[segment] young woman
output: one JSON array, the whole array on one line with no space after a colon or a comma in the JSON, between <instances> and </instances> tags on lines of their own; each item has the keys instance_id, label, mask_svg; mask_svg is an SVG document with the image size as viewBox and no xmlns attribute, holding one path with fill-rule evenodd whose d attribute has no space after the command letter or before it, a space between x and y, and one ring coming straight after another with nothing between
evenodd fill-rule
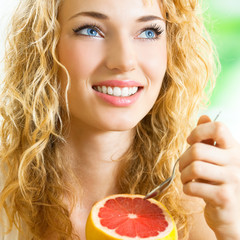
<instances>
[{"instance_id":1,"label":"young woman","mask_svg":"<svg viewBox=\"0 0 240 240\"><path fill-rule=\"evenodd\" d=\"M180 157L179 171L172 186L159 197L174 217L179 231L179 239L200 240L240 240L239 224L240 220L240 147L223 124L219 122L212 122L207 116L203 116L196 122L199 109L206 102L205 89L209 81L214 86L215 77L214 52L204 27L197 0L179 0L173 1L161 0L86 0L21 0L18 8L12 19L12 24L9 32L5 58L5 74L1 95L1 149L0 153L2 178L1 184L0 207L2 218L0 239L42 239L46 240L65 239L78 239L85 240L85 223L93 203L109 195L117 193L131 193L146 194L169 176L175 161ZM10 234L3 234L9 230Z\"/></svg>"}]
</instances>

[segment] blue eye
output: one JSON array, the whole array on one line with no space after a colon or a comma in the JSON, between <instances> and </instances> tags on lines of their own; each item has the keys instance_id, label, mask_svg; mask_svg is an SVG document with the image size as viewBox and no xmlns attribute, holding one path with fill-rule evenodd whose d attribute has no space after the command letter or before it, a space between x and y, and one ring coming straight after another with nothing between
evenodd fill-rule
<instances>
[{"instance_id":1,"label":"blue eye","mask_svg":"<svg viewBox=\"0 0 240 240\"><path fill-rule=\"evenodd\" d=\"M82 29L82 30L78 32L83 35L88 35L94 37L99 36L98 32L94 29L92 28L84 28L86 29Z\"/></svg>"},{"instance_id":2,"label":"blue eye","mask_svg":"<svg viewBox=\"0 0 240 240\"><path fill-rule=\"evenodd\" d=\"M87 26L83 26L76 29L73 29L74 33L77 35L83 35L93 37L101 37L101 35L99 33L99 28L98 30L97 26L91 25L85 25Z\"/></svg>"},{"instance_id":3,"label":"blue eye","mask_svg":"<svg viewBox=\"0 0 240 240\"><path fill-rule=\"evenodd\" d=\"M157 40L164 31L162 27L160 25L156 24L152 24L151 26L143 29L141 33L138 37L141 39Z\"/></svg>"},{"instance_id":4,"label":"blue eye","mask_svg":"<svg viewBox=\"0 0 240 240\"><path fill-rule=\"evenodd\" d=\"M150 38L151 39L156 37L156 34L154 30L151 30L149 29L144 31L138 36L141 38Z\"/></svg>"}]
</instances>

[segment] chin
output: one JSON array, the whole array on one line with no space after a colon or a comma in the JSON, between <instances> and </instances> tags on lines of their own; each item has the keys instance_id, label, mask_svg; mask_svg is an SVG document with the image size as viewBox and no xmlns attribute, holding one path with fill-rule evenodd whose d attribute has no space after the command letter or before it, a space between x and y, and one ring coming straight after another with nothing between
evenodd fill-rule
<instances>
[{"instance_id":1,"label":"chin","mask_svg":"<svg viewBox=\"0 0 240 240\"><path fill-rule=\"evenodd\" d=\"M102 130L103 129L107 131L129 131L135 128L138 123L139 122L120 122L118 123L117 123L109 125L110 124L103 126Z\"/></svg>"},{"instance_id":2,"label":"chin","mask_svg":"<svg viewBox=\"0 0 240 240\"><path fill-rule=\"evenodd\" d=\"M129 131L135 128L136 126L142 118L142 114L137 114L135 111L135 114L131 114L124 112L120 114L116 114L116 112L111 112L111 115L109 112L106 114L102 114L100 113L94 114L94 117L89 115L83 117L78 115L72 116L72 119L77 128L81 128L86 130L88 129L91 131L101 132L120 131Z\"/></svg>"}]
</instances>

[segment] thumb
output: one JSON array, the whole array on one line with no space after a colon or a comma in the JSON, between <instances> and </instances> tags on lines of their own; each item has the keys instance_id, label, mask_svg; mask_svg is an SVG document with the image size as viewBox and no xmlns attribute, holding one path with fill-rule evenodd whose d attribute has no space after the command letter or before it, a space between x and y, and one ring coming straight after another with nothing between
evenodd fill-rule
<instances>
[{"instance_id":1,"label":"thumb","mask_svg":"<svg viewBox=\"0 0 240 240\"><path fill-rule=\"evenodd\" d=\"M197 123L197 125L198 125L206 123L211 122L211 119L206 115L202 115L199 119Z\"/></svg>"},{"instance_id":2,"label":"thumb","mask_svg":"<svg viewBox=\"0 0 240 240\"><path fill-rule=\"evenodd\" d=\"M206 123L211 122L211 119L206 115L202 115L199 119L197 123L197 125L198 125ZM202 143L209 144L210 145L214 145L214 140L212 139L206 139L208 140L203 140Z\"/></svg>"}]
</instances>

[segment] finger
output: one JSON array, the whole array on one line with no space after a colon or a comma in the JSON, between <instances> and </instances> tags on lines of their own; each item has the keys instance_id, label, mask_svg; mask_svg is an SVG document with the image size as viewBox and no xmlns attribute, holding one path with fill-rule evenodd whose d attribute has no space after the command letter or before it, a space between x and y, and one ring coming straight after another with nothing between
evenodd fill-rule
<instances>
[{"instance_id":1,"label":"finger","mask_svg":"<svg viewBox=\"0 0 240 240\"><path fill-rule=\"evenodd\" d=\"M205 140L212 139L216 142L216 146L220 148L226 149L231 148L231 147L236 145L236 141L235 140L226 126L221 122L209 122L198 125L194 130L193 130L187 139L188 143L191 145L197 142L201 142Z\"/></svg>"},{"instance_id":2,"label":"finger","mask_svg":"<svg viewBox=\"0 0 240 240\"><path fill-rule=\"evenodd\" d=\"M232 192L227 184L217 185L213 185L205 183L197 182L189 182L183 185L183 192L188 195L201 198L205 200L205 202L208 202L216 206L223 207L224 207L229 200L229 197L231 200L232 196L234 199L234 193Z\"/></svg>"},{"instance_id":3,"label":"finger","mask_svg":"<svg viewBox=\"0 0 240 240\"><path fill-rule=\"evenodd\" d=\"M202 115L199 119L197 123L197 126L201 124L202 124L206 123L211 122L210 116L209 118L207 115ZM214 145L214 140L212 139L209 139L201 141L202 142L210 145Z\"/></svg>"},{"instance_id":4,"label":"finger","mask_svg":"<svg viewBox=\"0 0 240 240\"><path fill-rule=\"evenodd\" d=\"M197 125L203 124L206 123L211 122L211 119L206 115L202 115L199 119ZM212 139L209 139L201 141L203 143L211 145L214 145L214 140Z\"/></svg>"},{"instance_id":5,"label":"finger","mask_svg":"<svg viewBox=\"0 0 240 240\"><path fill-rule=\"evenodd\" d=\"M229 156L227 155L229 151L218 148L202 143L194 143L180 158L179 164L179 168L180 172L193 162L196 161L202 161L221 166L227 165Z\"/></svg>"},{"instance_id":6,"label":"finger","mask_svg":"<svg viewBox=\"0 0 240 240\"><path fill-rule=\"evenodd\" d=\"M207 182L211 184L221 184L225 182L227 172L224 167L215 165L208 163L200 161L196 161L194 162L193 162L184 169L181 173L181 180L183 184L185 184L191 181L195 180L203 182Z\"/></svg>"},{"instance_id":7,"label":"finger","mask_svg":"<svg viewBox=\"0 0 240 240\"><path fill-rule=\"evenodd\" d=\"M202 115L199 119L197 125L203 124L204 123L211 122L211 119L206 115Z\"/></svg>"}]
</instances>

